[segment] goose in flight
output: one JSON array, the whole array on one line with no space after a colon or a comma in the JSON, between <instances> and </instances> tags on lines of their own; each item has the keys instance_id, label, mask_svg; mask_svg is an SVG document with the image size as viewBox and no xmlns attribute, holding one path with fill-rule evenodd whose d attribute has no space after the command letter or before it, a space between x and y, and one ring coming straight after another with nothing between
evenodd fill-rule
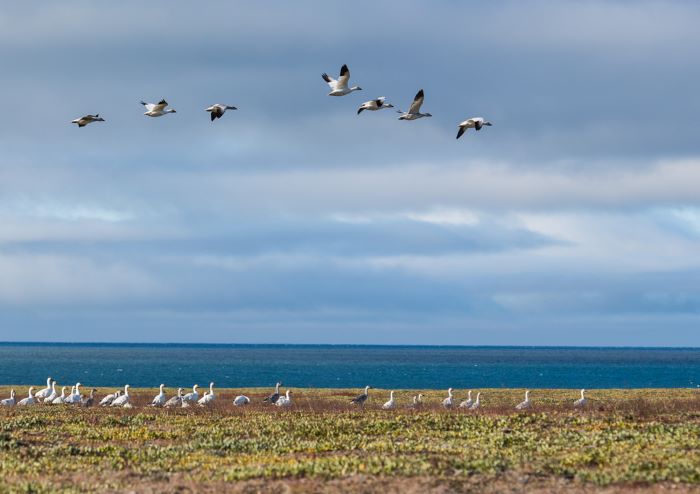
<instances>
[{"instance_id":1,"label":"goose in flight","mask_svg":"<svg viewBox=\"0 0 700 494\"><path fill-rule=\"evenodd\" d=\"M292 403L291 397L292 391L288 389L286 392L286 394L282 396L276 401L275 405L281 407L289 407L293 404Z\"/></svg>"},{"instance_id":2,"label":"goose in flight","mask_svg":"<svg viewBox=\"0 0 700 494\"><path fill-rule=\"evenodd\" d=\"M34 395L33 396L34 387L30 387L28 391L28 397L25 398L21 400L16 404L19 406L26 406L35 404L36 402Z\"/></svg>"},{"instance_id":3,"label":"goose in flight","mask_svg":"<svg viewBox=\"0 0 700 494\"><path fill-rule=\"evenodd\" d=\"M237 107L228 105L220 104L217 103L205 109L205 111L210 112L211 121L213 122L216 118L221 118L227 110L237 110Z\"/></svg>"},{"instance_id":4,"label":"goose in flight","mask_svg":"<svg viewBox=\"0 0 700 494\"><path fill-rule=\"evenodd\" d=\"M63 386L61 391L61 395L53 399L50 403L51 404L64 404L65 402L66 396L65 392L67 388L66 386Z\"/></svg>"},{"instance_id":5,"label":"goose in flight","mask_svg":"<svg viewBox=\"0 0 700 494\"><path fill-rule=\"evenodd\" d=\"M178 388L177 395L169 399L164 405L164 407L169 408L174 407L178 407L182 406L182 393L183 389L182 388Z\"/></svg>"},{"instance_id":6,"label":"goose in flight","mask_svg":"<svg viewBox=\"0 0 700 494\"><path fill-rule=\"evenodd\" d=\"M390 393L390 399L382 405L382 408L386 410L394 409L396 407L396 403L394 397L394 392L393 389Z\"/></svg>"},{"instance_id":7,"label":"goose in flight","mask_svg":"<svg viewBox=\"0 0 700 494\"><path fill-rule=\"evenodd\" d=\"M41 399L45 398L49 396L52 390L52 384L53 380L51 377L47 377L47 386L39 391L34 395L36 399Z\"/></svg>"},{"instance_id":8,"label":"goose in flight","mask_svg":"<svg viewBox=\"0 0 700 494\"><path fill-rule=\"evenodd\" d=\"M147 111L143 114L150 117L159 117L169 113L176 113L176 110L170 108L165 108L169 105L164 98L158 104L151 103L147 103L141 100L141 103Z\"/></svg>"},{"instance_id":9,"label":"goose in flight","mask_svg":"<svg viewBox=\"0 0 700 494\"><path fill-rule=\"evenodd\" d=\"M363 406L368 399L368 390L371 389L371 386L367 385L364 390L364 392L351 400L351 403L356 405Z\"/></svg>"},{"instance_id":10,"label":"goose in flight","mask_svg":"<svg viewBox=\"0 0 700 494\"><path fill-rule=\"evenodd\" d=\"M421 113L420 110L424 100L424 92L422 88L416 95L407 113L399 110L400 115L398 120L415 120L424 117L432 117L431 113Z\"/></svg>"},{"instance_id":11,"label":"goose in flight","mask_svg":"<svg viewBox=\"0 0 700 494\"><path fill-rule=\"evenodd\" d=\"M280 394L279 389L282 384L281 382L277 382L275 386L275 391L264 399L263 402L274 404L277 402L280 397Z\"/></svg>"},{"instance_id":12,"label":"goose in flight","mask_svg":"<svg viewBox=\"0 0 700 494\"><path fill-rule=\"evenodd\" d=\"M198 386L199 385L195 384L192 389L192 392L187 394L182 397L183 403L187 402L191 402L195 403L197 402L199 398L199 394L197 390Z\"/></svg>"},{"instance_id":13,"label":"goose in flight","mask_svg":"<svg viewBox=\"0 0 700 494\"><path fill-rule=\"evenodd\" d=\"M0 406L14 406L16 403L15 396L15 390L11 388L10 397L5 399L4 399L0 401Z\"/></svg>"},{"instance_id":14,"label":"goose in flight","mask_svg":"<svg viewBox=\"0 0 700 494\"><path fill-rule=\"evenodd\" d=\"M152 401L150 406L159 407L164 405L166 401L166 395L164 391L165 384L160 384L159 389L159 394L154 397Z\"/></svg>"},{"instance_id":15,"label":"goose in flight","mask_svg":"<svg viewBox=\"0 0 700 494\"><path fill-rule=\"evenodd\" d=\"M243 395L239 395L234 398L233 402L234 406L241 406L250 404L250 400L247 396Z\"/></svg>"},{"instance_id":16,"label":"goose in flight","mask_svg":"<svg viewBox=\"0 0 700 494\"><path fill-rule=\"evenodd\" d=\"M105 406L110 406L113 401L121 395L121 391L119 390L114 393L110 394L106 396L100 401L99 405L104 407Z\"/></svg>"},{"instance_id":17,"label":"goose in flight","mask_svg":"<svg viewBox=\"0 0 700 494\"><path fill-rule=\"evenodd\" d=\"M481 392L478 392L477 395L476 399L473 404L468 408L471 410L475 410L479 408L480 408L481 405L480 400Z\"/></svg>"},{"instance_id":18,"label":"goose in flight","mask_svg":"<svg viewBox=\"0 0 700 494\"><path fill-rule=\"evenodd\" d=\"M574 401L574 407L581 408L585 406L588 400L585 397L585 389L581 389L580 392L580 397L578 400Z\"/></svg>"},{"instance_id":19,"label":"goose in flight","mask_svg":"<svg viewBox=\"0 0 700 494\"><path fill-rule=\"evenodd\" d=\"M358 86L348 87L348 84L350 76L350 72L347 65L343 65L340 71L340 75L337 80L330 77L327 73L323 73L322 76L323 80L328 84L331 89L329 96L343 96L358 90L362 90L362 88Z\"/></svg>"},{"instance_id":20,"label":"goose in flight","mask_svg":"<svg viewBox=\"0 0 700 494\"><path fill-rule=\"evenodd\" d=\"M446 408L451 408L453 404L453 388L449 388L448 391L448 397L443 400L442 402L442 406Z\"/></svg>"},{"instance_id":21,"label":"goose in flight","mask_svg":"<svg viewBox=\"0 0 700 494\"><path fill-rule=\"evenodd\" d=\"M461 408L470 408L473 403L472 396L472 390L469 390L467 399L466 399L459 404L460 409Z\"/></svg>"},{"instance_id":22,"label":"goose in flight","mask_svg":"<svg viewBox=\"0 0 700 494\"><path fill-rule=\"evenodd\" d=\"M124 392L118 397L113 400L110 406L115 407L125 407L129 404L130 396L128 392L130 385L126 384L124 387Z\"/></svg>"},{"instance_id":23,"label":"goose in flight","mask_svg":"<svg viewBox=\"0 0 700 494\"><path fill-rule=\"evenodd\" d=\"M376 111L384 109L393 108L392 104L385 102L386 98L383 96L373 100L362 103L357 111L358 116L362 111L367 110L372 111Z\"/></svg>"},{"instance_id":24,"label":"goose in flight","mask_svg":"<svg viewBox=\"0 0 700 494\"><path fill-rule=\"evenodd\" d=\"M88 114L73 120L70 122L77 124L79 128L84 127L89 124L95 122L104 122L105 120L98 115L100 114L91 115L93 114Z\"/></svg>"},{"instance_id":25,"label":"goose in flight","mask_svg":"<svg viewBox=\"0 0 700 494\"><path fill-rule=\"evenodd\" d=\"M458 127L457 139L459 139L468 129L473 128L477 131L481 130L483 126L492 126L492 123L484 120L482 117L475 117L464 121L459 124Z\"/></svg>"},{"instance_id":26,"label":"goose in flight","mask_svg":"<svg viewBox=\"0 0 700 494\"><path fill-rule=\"evenodd\" d=\"M531 406L531 402L529 398L529 390L526 390L525 395L525 400L517 405L516 405L515 409L518 410L525 410L530 408Z\"/></svg>"}]
</instances>

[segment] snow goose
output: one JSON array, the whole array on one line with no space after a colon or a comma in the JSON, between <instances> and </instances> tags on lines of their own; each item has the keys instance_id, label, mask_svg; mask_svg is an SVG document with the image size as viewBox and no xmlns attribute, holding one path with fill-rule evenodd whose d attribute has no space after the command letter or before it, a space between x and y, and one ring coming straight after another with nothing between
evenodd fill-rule
<instances>
[{"instance_id":1,"label":"snow goose","mask_svg":"<svg viewBox=\"0 0 700 494\"><path fill-rule=\"evenodd\" d=\"M453 405L453 388L449 388L448 391L448 397L443 400L441 405L445 408L451 408Z\"/></svg>"},{"instance_id":2,"label":"snow goose","mask_svg":"<svg viewBox=\"0 0 700 494\"><path fill-rule=\"evenodd\" d=\"M47 386L39 391L33 396L38 399L43 399L49 396L52 390L52 384L53 380L50 376L47 379Z\"/></svg>"},{"instance_id":3,"label":"snow goose","mask_svg":"<svg viewBox=\"0 0 700 494\"><path fill-rule=\"evenodd\" d=\"M432 117L431 113L421 113L420 110L424 100L424 92L422 88L416 95L407 113L399 110L400 115L398 120L415 120L424 117Z\"/></svg>"},{"instance_id":4,"label":"snow goose","mask_svg":"<svg viewBox=\"0 0 700 494\"><path fill-rule=\"evenodd\" d=\"M211 121L213 122L216 118L221 118L227 110L237 110L237 107L228 105L220 104L217 103L205 109L205 111L210 112Z\"/></svg>"},{"instance_id":5,"label":"snow goose","mask_svg":"<svg viewBox=\"0 0 700 494\"><path fill-rule=\"evenodd\" d=\"M92 407L94 403L95 397L94 399L94 395L97 391L95 388L91 389L89 397L85 398L86 399L81 400L80 405L83 407Z\"/></svg>"},{"instance_id":6,"label":"snow goose","mask_svg":"<svg viewBox=\"0 0 700 494\"><path fill-rule=\"evenodd\" d=\"M59 396L58 395L56 389L56 381L52 379L52 390L50 394L47 397L39 401L43 401L45 403L52 403L54 399Z\"/></svg>"},{"instance_id":7,"label":"snow goose","mask_svg":"<svg viewBox=\"0 0 700 494\"><path fill-rule=\"evenodd\" d=\"M420 392L418 395L413 396L413 400L411 405L409 406L412 408L418 408L422 406L422 400L423 396Z\"/></svg>"},{"instance_id":8,"label":"snow goose","mask_svg":"<svg viewBox=\"0 0 700 494\"><path fill-rule=\"evenodd\" d=\"M83 127L91 123L96 122L104 122L105 120L99 116L99 114L93 115L89 114L73 120L70 122L77 124L79 128Z\"/></svg>"},{"instance_id":9,"label":"snow goose","mask_svg":"<svg viewBox=\"0 0 700 494\"><path fill-rule=\"evenodd\" d=\"M114 393L110 394L106 396L100 401L99 405L104 407L105 406L110 406L113 401L121 395L121 390L119 390Z\"/></svg>"},{"instance_id":10,"label":"snow goose","mask_svg":"<svg viewBox=\"0 0 700 494\"><path fill-rule=\"evenodd\" d=\"M197 402L199 398L199 394L197 390L199 385L195 384L192 389L194 390L190 393L188 393L182 397L183 403L190 402L195 403Z\"/></svg>"},{"instance_id":11,"label":"snow goose","mask_svg":"<svg viewBox=\"0 0 700 494\"><path fill-rule=\"evenodd\" d=\"M156 406L154 407L163 406L166 402L166 395L164 392L164 384L160 384L159 389L159 394L154 397L150 405L151 406Z\"/></svg>"},{"instance_id":12,"label":"snow goose","mask_svg":"<svg viewBox=\"0 0 700 494\"><path fill-rule=\"evenodd\" d=\"M460 123L458 126L457 140L470 128L474 128L477 132L484 126L492 126L492 123L487 121L480 117L474 117Z\"/></svg>"},{"instance_id":13,"label":"snow goose","mask_svg":"<svg viewBox=\"0 0 700 494\"><path fill-rule=\"evenodd\" d=\"M80 391L80 387L82 384L78 382L73 388L71 395L67 397L64 401L64 403L68 403L75 404L80 403L80 402L82 398Z\"/></svg>"},{"instance_id":14,"label":"snow goose","mask_svg":"<svg viewBox=\"0 0 700 494\"><path fill-rule=\"evenodd\" d=\"M367 385L365 388L363 393L357 396L351 400L351 403L360 406L364 406L365 403L368 399L368 392L370 388L371 390L371 386Z\"/></svg>"},{"instance_id":15,"label":"snow goose","mask_svg":"<svg viewBox=\"0 0 700 494\"><path fill-rule=\"evenodd\" d=\"M28 391L28 397L25 398L21 400L16 404L19 406L26 406L35 404L36 402L34 395L33 396L34 387L30 387Z\"/></svg>"},{"instance_id":16,"label":"snow goose","mask_svg":"<svg viewBox=\"0 0 700 494\"><path fill-rule=\"evenodd\" d=\"M250 404L250 400L247 396L243 395L239 395L234 398L233 402L234 406L242 406Z\"/></svg>"},{"instance_id":17,"label":"snow goose","mask_svg":"<svg viewBox=\"0 0 700 494\"><path fill-rule=\"evenodd\" d=\"M61 391L61 395L57 397L49 403L54 404L64 404L65 402L66 396L65 392L67 388L66 386L63 386Z\"/></svg>"},{"instance_id":18,"label":"snow goose","mask_svg":"<svg viewBox=\"0 0 700 494\"><path fill-rule=\"evenodd\" d=\"M323 73L322 76L323 80L328 84L331 89L329 96L343 96L358 90L362 90L362 88L358 86L348 87L348 84L350 76L350 72L347 65L343 65L340 71L340 75L337 80L330 77L327 73Z\"/></svg>"},{"instance_id":19,"label":"snow goose","mask_svg":"<svg viewBox=\"0 0 700 494\"><path fill-rule=\"evenodd\" d=\"M461 408L469 408L472 404L473 403L472 396L472 390L469 390L467 399L466 399L459 404L460 409Z\"/></svg>"},{"instance_id":20,"label":"snow goose","mask_svg":"<svg viewBox=\"0 0 700 494\"><path fill-rule=\"evenodd\" d=\"M386 98L383 96L373 100L362 103L357 111L358 116L362 111L367 110L372 111L376 111L384 109L393 108L392 104L385 102Z\"/></svg>"},{"instance_id":21,"label":"snow goose","mask_svg":"<svg viewBox=\"0 0 700 494\"><path fill-rule=\"evenodd\" d=\"M288 389L285 395L280 397L275 403L276 406L281 407L289 407L293 404L292 403L291 397L292 391Z\"/></svg>"},{"instance_id":22,"label":"snow goose","mask_svg":"<svg viewBox=\"0 0 700 494\"><path fill-rule=\"evenodd\" d=\"M264 399L263 402L274 404L280 398L280 394L279 389L282 384L281 382L277 382L275 386L275 391Z\"/></svg>"},{"instance_id":23,"label":"snow goose","mask_svg":"<svg viewBox=\"0 0 700 494\"><path fill-rule=\"evenodd\" d=\"M525 395L525 400L517 405L516 405L515 409L518 410L525 410L530 408L531 406L531 402L529 398L529 390L526 390Z\"/></svg>"},{"instance_id":24,"label":"snow goose","mask_svg":"<svg viewBox=\"0 0 700 494\"><path fill-rule=\"evenodd\" d=\"M5 399L4 399L0 401L0 406L14 406L16 403L15 396L15 390L11 388L10 397Z\"/></svg>"},{"instance_id":25,"label":"snow goose","mask_svg":"<svg viewBox=\"0 0 700 494\"><path fill-rule=\"evenodd\" d=\"M147 103L141 100L141 104L148 110L143 114L150 117L159 117L165 115L169 113L176 113L176 110L170 108L165 108L169 105L164 98L158 104L151 103Z\"/></svg>"},{"instance_id":26,"label":"snow goose","mask_svg":"<svg viewBox=\"0 0 700 494\"><path fill-rule=\"evenodd\" d=\"M396 407L396 403L394 397L394 392L393 389L390 393L390 399L382 405L382 408L386 410L394 409Z\"/></svg>"},{"instance_id":27,"label":"snow goose","mask_svg":"<svg viewBox=\"0 0 700 494\"><path fill-rule=\"evenodd\" d=\"M200 399L199 399L197 403L201 406L206 406L213 402L215 398L215 395L213 389L214 384L212 381L209 386L209 391L204 393L206 394Z\"/></svg>"},{"instance_id":28,"label":"snow goose","mask_svg":"<svg viewBox=\"0 0 700 494\"><path fill-rule=\"evenodd\" d=\"M585 397L585 389L581 389L580 392L580 397L578 400L574 401L574 407L581 408L585 406L588 400Z\"/></svg>"},{"instance_id":29,"label":"snow goose","mask_svg":"<svg viewBox=\"0 0 700 494\"><path fill-rule=\"evenodd\" d=\"M471 410L475 410L479 408L480 408L481 404L480 400L481 392L478 392L477 395L476 399L473 404L468 408Z\"/></svg>"},{"instance_id":30,"label":"snow goose","mask_svg":"<svg viewBox=\"0 0 700 494\"><path fill-rule=\"evenodd\" d=\"M124 392L118 397L113 400L110 406L115 407L124 407L129 404L130 396L128 392L130 385L126 384L124 387Z\"/></svg>"},{"instance_id":31,"label":"snow goose","mask_svg":"<svg viewBox=\"0 0 700 494\"><path fill-rule=\"evenodd\" d=\"M165 403L164 407L169 408L174 407L178 407L182 406L182 393L183 389L182 388L178 388L177 396L175 396L171 398Z\"/></svg>"}]
</instances>

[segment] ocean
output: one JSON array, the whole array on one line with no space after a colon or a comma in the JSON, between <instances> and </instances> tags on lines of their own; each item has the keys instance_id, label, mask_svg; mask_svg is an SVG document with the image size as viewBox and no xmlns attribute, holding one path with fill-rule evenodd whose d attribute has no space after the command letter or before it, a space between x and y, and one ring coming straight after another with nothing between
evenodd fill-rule
<instances>
[{"instance_id":1,"label":"ocean","mask_svg":"<svg viewBox=\"0 0 700 494\"><path fill-rule=\"evenodd\" d=\"M390 346L320 345L266 345L122 344L0 343L0 384L42 385L50 375L60 383L82 382L87 386L121 386L128 383L135 387L154 387L160 384L188 387L195 382L204 385L213 380L218 387L249 387L270 386L280 379L286 386L311 387L357 388L368 384L376 388L419 389L523 387L536 388L597 388L698 387L700 383L700 349L642 348L518 347Z\"/></svg>"}]
</instances>

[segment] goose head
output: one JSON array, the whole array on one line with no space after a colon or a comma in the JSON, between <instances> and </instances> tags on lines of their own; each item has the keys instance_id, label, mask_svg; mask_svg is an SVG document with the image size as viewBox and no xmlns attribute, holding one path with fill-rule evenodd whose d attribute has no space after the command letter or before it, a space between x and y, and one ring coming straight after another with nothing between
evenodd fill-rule
<instances>
[{"instance_id":1,"label":"goose head","mask_svg":"<svg viewBox=\"0 0 700 494\"><path fill-rule=\"evenodd\" d=\"M486 121L482 124L485 126L491 126L494 124L490 123L492 122Z\"/></svg>"},{"instance_id":2,"label":"goose head","mask_svg":"<svg viewBox=\"0 0 700 494\"><path fill-rule=\"evenodd\" d=\"M65 392L67 388L66 386L63 386L61 392L61 396L63 397L65 396Z\"/></svg>"},{"instance_id":3,"label":"goose head","mask_svg":"<svg viewBox=\"0 0 700 494\"><path fill-rule=\"evenodd\" d=\"M197 393L197 390L198 386L199 385L195 384L192 389L193 389L193 393Z\"/></svg>"},{"instance_id":4,"label":"goose head","mask_svg":"<svg viewBox=\"0 0 700 494\"><path fill-rule=\"evenodd\" d=\"M10 398L13 399L15 398L16 394L14 389L11 389Z\"/></svg>"},{"instance_id":5,"label":"goose head","mask_svg":"<svg viewBox=\"0 0 700 494\"><path fill-rule=\"evenodd\" d=\"M368 385L365 388L365 394L368 394L368 390L371 389L372 389L372 387Z\"/></svg>"},{"instance_id":6,"label":"goose head","mask_svg":"<svg viewBox=\"0 0 700 494\"><path fill-rule=\"evenodd\" d=\"M164 113L176 113L176 110L171 108L167 108L169 109L164 110Z\"/></svg>"},{"instance_id":7,"label":"goose head","mask_svg":"<svg viewBox=\"0 0 700 494\"><path fill-rule=\"evenodd\" d=\"M127 383L124 387L124 394L127 395L128 395L128 390L130 387L129 383L128 385Z\"/></svg>"},{"instance_id":8,"label":"goose head","mask_svg":"<svg viewBox=\"0 0 700 494\"><path fill-rule=\"evenodd\" d=\"M362 90L362 88L358 86L354 86L350 88L350 91L357 91Z\"/></svg>"},{"instance_id":9,"label":"goose head","mask_svg":"<svg viewBox=\"0 0 700 494\"><path fill-rule=\"evenodd\" d=\"M159 387L161 393L163 393L163 391L165 386L162 382Z\"/></svg>"},{"instance_id":10,"label":"goose head","mask_svg":"<svg viewBox=\"0 0 700 494\"><path fill-rule=\"evenodd\" d=\"M452 397L450 396L452 396L453 388L449 388L448 391L448 396Z\"/></svg>"}]
</instances>

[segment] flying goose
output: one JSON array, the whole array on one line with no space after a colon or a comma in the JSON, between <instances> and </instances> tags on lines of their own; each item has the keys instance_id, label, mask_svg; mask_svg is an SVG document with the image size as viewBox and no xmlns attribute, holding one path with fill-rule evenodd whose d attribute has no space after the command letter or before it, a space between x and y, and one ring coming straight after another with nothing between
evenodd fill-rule
<instances>
[{"instance_id":1,"label":"flying goose","mask_svg":"<svg viewBox=\"0 0 700 494\"><path fill-rule=\"evenodd\" d=\"M443 400L442 402L442 406L446 408L451 408L453 404L453 388L449 388L448 391L448 397Z\"/></svg>"},{"instance_id":2,"label":"flying goose","mask_svg":"<svg viewBox=\"0 0 700 494\"><path fill-rule=\"evenodd\" d=\"M169 105L164 98L158 104L151 103L147 103L141 100L141 104L148 110L143 114L150 117L159 117L169 113L176 113L176 110L169 108L165 108Z\"/></svg>"},{"instance_id":3,"label":"flying goose","mask_svg":"<svg viewBox=\"0 0 700 494\"><path fill-rule=\"evenodd\" d=\"M118 397L113 400L110 406L115 407L127 407L129 404L130 396L128 392L130 385L126 384L124 387L124 392Z\"/></svg>"},{"instance_id":4,"label":"flying goose","mask_svg":"<svg viewBox=\"0 0 700 494\"><path fill-rule=\"evenodd\" d=\"M263 402L272 403L270 404L275 404L280 397L279 387L283 384L281 382L277 382L275 386L275 391L264 399Z\"/></svg>"},{"instance_id":5,"label":"flying goose","mask_svg":"<svg viewBox=\"0 0 700 494\"><path fill-rule=\"evenodd\" d=\"M166 394L164 393L164 389L165 385L164 384L160 384L159 389L159 394L154 397L150 405L151 406L157 407L162 406L165 404L166 400Z\"/></svg>"},{"instance_id":6,"label":"flying goose","mask_svg":"<svg viewBox=\"0 0 700 494\"><path fill-rule=\"evenodd\" d=\"M363 406L368 399L368 390L371 389L371 386L367 385L364 390L364 392L351 400L351 403L356 405Z\"/></svg>"},{"instance_id":7,"label":"flying goose","mask_svg":"<svg viewBox=\"0 0 700 494\"><path fill-rule=\"evenodd\" d=\"M330 77L327 73L323 73L322 77L331 89L329 96L343 96L357 90L362 90L362 88L358 86L348 87L348 84L350 76L350 72L347 65L343 65L340 71L340 75L337 80Z\"/></svg>"},{"instance_id":8,"label":"flying goose","mask_svg":"<svg viewBox=\"0 0 700 494\"><path fill-rule=\"evenodd\" d=\"M104 407L105 406L110 406L113 401L121 395L121 390L119 390L114 393L110 394L106 396L100 401L99 405Z\"/></svg>"},{"instance_id":9,"label":"flying goose","mask_svg":"<svg viewBox=\"0 0 700 494\"><path fill-rule=\"evenodd\" d=\"M466 399L459 404L460 409L461 408L470 408L473 403L472 396L472 390L469 390L467 399Z\"/></svg>"},{"instance_id":10,"label":"flying goose","mask_svg":"<svg viewBox=\"0 0 700 494\"><path fill-rule=\"evenodd\" d=\"M15 396L15 390L11 389L10 397L2 400L0 402L0 406L14 406L16 403Z\"/></svg>"},{"instance_id":11,"label":"flying goose","mask_svg":"<svg viewBox=\"0 0 700 494\"><path fill-rule=\"evenodd\" d=\"M574 407L581 408L585 406L588 400L585 397L585 389L581 389L580 392L580 397L578 400L574 401Z\"/></svg>"},{"instance_id":12,"label":"flying goose","mask_svg":"<svg viewBox=\"0 0 700 494\"><path fill-rule=\"evenodd\" d=\"M399 120L415 120L424 117L432 117L431 113L420 113L420 109L423 103L424 99L424 92L422 88L416 95L408 111L408 112L397 111L402 114L399 116Z\"/></svg>"},{"instance_id":13,"label":"flying goose","mask_svg":"<svg viewBox=\"0 0 700 494\"><path fill-rule=\"evenodd\" d=\"M526 390L525 395L525 400L517 405L516 405L515 409L518 410L522 410L529 409L531 406L531 402L529 398L529 390Z\"/></svg>"},{"instance_id":14,"label":"flying goose","mask_svg":"<svg viewBox=\"0 0 700 494\"><path fill-rule=\"evenodd\" d=\"M396 408L396 403L394 397L394 393L393 389L390 393L390 399L382 405L382 408L387 410Z\"/></svg>"},{"instance_id":15,"label":"flying goose","mask_svg":"<svg viewBox=\"0 0 700 494\"><path fill-rule=\"evenodd\" d=\"M180 407L182 404L182 393L183 389L182 388L178 388L177 396L175 396L171 398L165 403L164 407L168 408L175 407Z\"/></svg>"},{"instance_id":16,"label":"flying goose","mask_svg":"<svg viewBox=\"0 0 700 494\"><path fill-rule=\"evenodd\" d=\"M386 98L383 96L373 100L362 103L358 109L357 112L358 115L365 110L375 111L384 109L393 108L392 104L385 102Z\"/></svg>"},{"instance_id":17,"label":"flying goose","mask_svg":"<svg viewBox=\"0 0 700 494\"><path fill-rule=\"evenodd\" d=\"M216 118L221 118L227 110L237 110L237 107L228 105L220 104L217 103L205 109L205 111L210 112L211 121L213 122Z\"/></svg>"},{"instance_id":18,"label":"flying goose","mask_svg":"<svg viewBox=\"0 0 700 494\"><path fill-rule=\"evenodd\" d=\"M70 122L77 124L79 128L87 125L94 122L104 122L105 120L98 115L100 114L91 115L93 114L88 114L73 120Z\"/></svg>"},{"instance_id":19,"label":"flying goose","mask_svg":"<svg viewBox=\"0 0 700 494\"><path fill-rule=\"evenodd\" d=\"M474 117L460 123L458 126L457 140L465 133L468 128L473 128L477 131L481 130L482 126L492 126L492 123L484 120L482 117Z\"/></svg>"},{"instance_id":20,"label":"flying goose","mask_svg":"<svg viewBox=\"0 0 700 494\"><path fill-rule=\"evenodd\" d=\"M52 390L52 384L53 380L50 376L47 379L47 386L39 391L34 395L36 399L41 399L45 398L50 395L50 394Z\"/></svg>"},{"instance_id":21,"label":"flying goose","mask_svg":"<svg viewBox=\"0 0 700 494\"><path fill-rule=\"evenodd\" d=\"M33 396L34 387L30 387L28 391L28 397L25 398L21 400L16 404L19 406L26 406L35 404L36 401L34 395Z\"/></svg>"}]
</instances>

